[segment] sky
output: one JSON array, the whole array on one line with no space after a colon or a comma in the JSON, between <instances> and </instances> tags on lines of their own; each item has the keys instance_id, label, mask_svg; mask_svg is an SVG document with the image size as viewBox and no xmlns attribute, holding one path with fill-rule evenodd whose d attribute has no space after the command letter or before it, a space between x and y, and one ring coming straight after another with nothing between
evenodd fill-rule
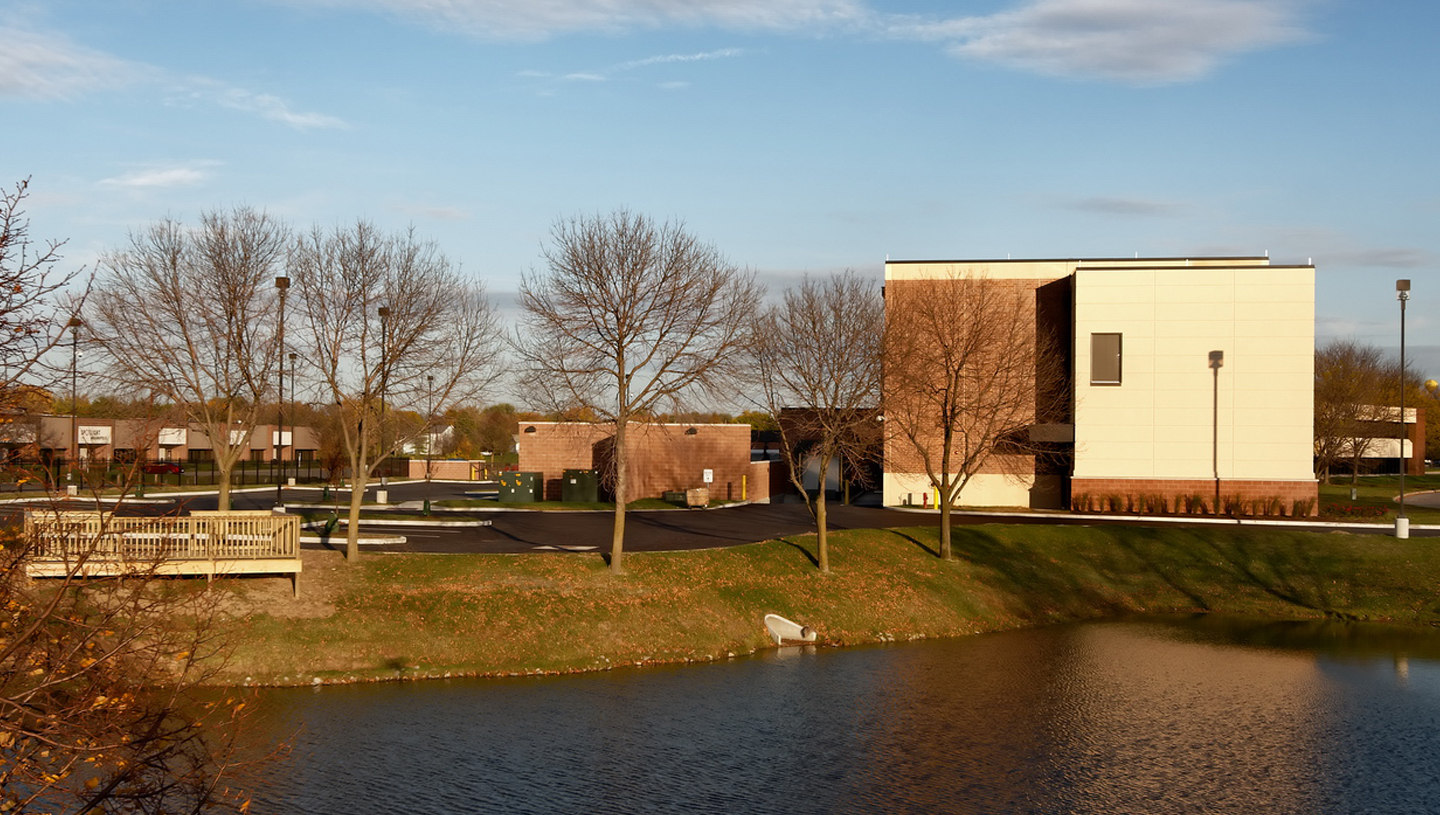
<instances>
[{"instance_id":1,"label":"sky","mask_svg":"<svg viewBox=\"0 0 1440 815\"><path fill-rule=\"evenodd\" d=\"M1423 0L996 0L957 2L847 0L82 0L0 1L0 185L29 178L32 237L65 240L65 264L87 268L151 221L244 205L264 209L302 228L363 220L433 239L506 309L557 220L624 209L677 221L778 290L804 276L852 268L880 279L885 259L1049 258L1268 254L1273 262L1317 265L1317 342L1344 337L1394 350L1400 338L1395 279L1411 278L1406 348L1419 374L1440 378L1440 178L1435 157L1440 120L1440 4Z\"/></svg>"}]
</instances>

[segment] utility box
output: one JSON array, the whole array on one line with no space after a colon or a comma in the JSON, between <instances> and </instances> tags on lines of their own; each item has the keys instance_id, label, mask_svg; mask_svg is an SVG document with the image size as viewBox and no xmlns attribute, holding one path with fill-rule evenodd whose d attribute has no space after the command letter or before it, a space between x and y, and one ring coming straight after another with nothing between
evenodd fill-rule
<instances>
[{"instance_id":1,"label":"utility box","mask_svg":"<svg viewBox=\"0 0 1440 815\"><path fill-rule=\"evenodd\" d=\"M593 503L598 501L598 472L593 469L568 469L564 471L561 488L562 501L578 503L585 502Z\"/></svg>"},{"instance_id":2,"label":"utility box","mask_svg":"<svg viewBox=\"0 0 1440 815\"><path fill-rule=\"evenodd\" d=\"M538 491L542 473L535 472L505 472L500 474L498 490L498 501L515 503L534 502L538 500Z\"/></svg>"}]
</instances>

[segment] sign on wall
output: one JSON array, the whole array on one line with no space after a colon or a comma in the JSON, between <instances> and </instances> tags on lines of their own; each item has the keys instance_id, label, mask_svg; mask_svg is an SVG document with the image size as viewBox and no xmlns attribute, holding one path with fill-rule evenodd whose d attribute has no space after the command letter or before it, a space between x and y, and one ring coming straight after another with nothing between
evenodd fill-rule
<instances>
[{"instance_id":1,"label":"sign on wall","mask_svg":"<svg viewBox=\"0 0 1440 815\"><path fill-rule=\"evenodd\" d=\"M186 428L167 427L160 429L157 438L157 443L161 446L178 446L185 445L187 440Z\"/></svg>"},{"instance_id":2,"label":"sign on wall","mask_svg":"<svg viewBox=\"0 0 1440 815\"><path fill-rule=\"evenodd\" d=\"M112 428L107 426L78 426L77 431L77 442L82 445L107 445L112 443Z\"/></svg>"},{"instance_id":3,"label":"sign on wall","mask_svg":"<svg viewBox=\"0 0 1440 815\"><path fill-rule=\"evenodd\" d=\"M703 469L703 483L708 484L713 483L714 480L713 469Z\"/></svg>"}]
</instances>

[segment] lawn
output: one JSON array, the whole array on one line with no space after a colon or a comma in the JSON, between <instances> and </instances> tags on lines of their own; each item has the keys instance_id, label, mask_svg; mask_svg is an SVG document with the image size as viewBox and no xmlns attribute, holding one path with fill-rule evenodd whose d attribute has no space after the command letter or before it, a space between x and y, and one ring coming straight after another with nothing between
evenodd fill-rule
<instances>
[{"instance_id":1,"label":"lawn","mask_svg":"<svg viewBox=\"0 0 1440 815\"><path fill-rule=\"evenodd\" d=\"M414 677L596 670L618 665L715 659L768 647L761 617L772 611L816 628L824 646L970 634L1062 621L1144 612L1218 612L1290 619L1380 620L1425 625L1440 624L1440 602L1433 590L1440 576L1440 548L1421 540L1266 530L985 525L955 529L956 561L937 560L935 529L836 531L831 537L831 574L815 569L813 535L705 552L628 553L627 574L616 577L596 554L464 555L369 555L349 566L332 553L308 552L299 601L290 599L281 580L224 581L231 615L225 631L235 648L227 674L228 681L299 683Z\"/></svg>"}]
</instances>

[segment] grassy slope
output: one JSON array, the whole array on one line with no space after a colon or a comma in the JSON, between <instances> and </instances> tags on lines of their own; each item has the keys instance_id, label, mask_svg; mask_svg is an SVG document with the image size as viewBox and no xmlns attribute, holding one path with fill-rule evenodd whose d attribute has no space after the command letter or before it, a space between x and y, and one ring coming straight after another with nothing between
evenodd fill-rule
<instances>
[{"instance_id":1,"label":"grassy slope","mask_svg":"<svg viewBox=\"0 0 1440 815\"><path fill-rule=\"evenodd\" d=\"M823 644L841 644L956 635L1122 613L1202 610L1299 619L1322 617L1440 623L1440 601L1433 591L1440 574L1440 545L1422 540L1231 529L1007 526L956 528L957 562L936 560L936 529L832 532L832 574L820 575L813 566L813 536L711 551L627 555L627 576L611 576L598 555L372 555L354 567L326 562L324 581L311 571L301 580L307 603L319 583L328 603L318 616L289 616L282 595L273 594L230 622L237 647L230 671L232 681L299 682L426 676L589 670L627 663L717 658L767 646L761 616L772 611L818 628ZM229 581L229 591L259 593L259 582Z\"/></svg>"}]
</instances>

